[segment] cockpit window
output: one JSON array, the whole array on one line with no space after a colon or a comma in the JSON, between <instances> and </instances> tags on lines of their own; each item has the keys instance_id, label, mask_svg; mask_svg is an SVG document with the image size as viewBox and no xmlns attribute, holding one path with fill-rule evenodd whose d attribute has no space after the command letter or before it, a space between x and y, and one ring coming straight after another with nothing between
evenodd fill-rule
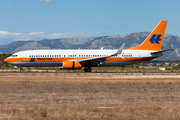
<instances>
[{"instance_id":1,"label":"cockpit window","mask_svg":"<svg viewBox=\"0 0 180 120\"><path fill-rule=\"evenodd\" d=\"M12 55L12 57L17 57L17 55Z\"/></svg>"}]
</instances>

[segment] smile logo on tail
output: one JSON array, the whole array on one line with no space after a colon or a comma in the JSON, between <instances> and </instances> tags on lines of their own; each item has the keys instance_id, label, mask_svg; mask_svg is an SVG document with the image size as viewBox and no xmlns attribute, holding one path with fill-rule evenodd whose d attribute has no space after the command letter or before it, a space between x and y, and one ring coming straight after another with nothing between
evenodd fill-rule
<instances>
[{"instance_id":1,"label":"smile logo on tail","mask_svg":"<svg viewBox=\"0 0 180 120\"><path fill-rule=\"evenodd\" d=\"M160 36L161 38L161 34L153 34L150 40L151 43L154 44L160 44L159 41L161 41Z\"/></svg>"}]
</instances>

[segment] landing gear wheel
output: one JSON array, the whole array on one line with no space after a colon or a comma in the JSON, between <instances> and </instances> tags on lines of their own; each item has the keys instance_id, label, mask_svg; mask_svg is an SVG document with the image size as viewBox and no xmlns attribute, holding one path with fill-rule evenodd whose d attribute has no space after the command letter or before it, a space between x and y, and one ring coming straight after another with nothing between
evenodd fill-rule
<instances>
[{"instance_id":1,"label":"landing gear wheel","mask_svg":"<svg viewBox=\"0 0 180 120\"><path fill-rule=\"evenodd\" d=\"M93 70L91 68L87 68L87 72L91 72Z\"/></svg>"},{"instance_id":2,"label":"landing gear wheel","mask_svg":"<svg viewBox=\"0 0 180 120\"><path fill-rule=\"evenodd\" d=\"M20 72L23 72L23 69L21 67Z\"/></svg>"},{"instance_id":3,"label":"landing gear wheel","mask_svg":"<svg viewBox=\"0 0 180 120\"><path fill-rule=\"evenodd\" d=\"M86 68L85 66L84 71L85 72L91 72L92 70L90 67Z\"/></svg>"}]
</instances>

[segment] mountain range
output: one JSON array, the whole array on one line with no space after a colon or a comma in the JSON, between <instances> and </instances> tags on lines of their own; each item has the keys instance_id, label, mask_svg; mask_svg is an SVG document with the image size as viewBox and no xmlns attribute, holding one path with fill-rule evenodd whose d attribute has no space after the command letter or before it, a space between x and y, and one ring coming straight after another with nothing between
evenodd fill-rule
<instances>
[{"instance_id":1,"label":"mountain range","mask_svg":"<svg viewBox=\"0 0 180 120\"><path fill-rule=\"evenodd\" d=\"M29 41L17 41L10 43L6 45L0 45L0 53L12 53L24 50L46 49L93 49L99 49L103 47L105 48L103 49L118 49L124 42L126 43L125 48L127 48L139 45L140 44L144 41L149 34L151 32L138 32L134 33L130 33L125 35L114 35L110 36L94 37L81 37L69 38L51 39L47 39L36 41L31 40ZM162 47L162 50L169 49L173 49L171 48L175 49L166 53L161 57L158 59L162 60L167 59L180 60L180 37L168 34L169 35L165 35Z\"/></svg>"}]
</instances>

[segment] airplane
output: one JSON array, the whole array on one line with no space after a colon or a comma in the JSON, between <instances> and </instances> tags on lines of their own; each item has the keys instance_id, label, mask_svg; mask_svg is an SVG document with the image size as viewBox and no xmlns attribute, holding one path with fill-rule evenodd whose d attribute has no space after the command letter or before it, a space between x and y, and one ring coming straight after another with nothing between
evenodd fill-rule
<instances>
[{"instance_id":1,"label":"airplane","mask_svg":"<svg viewBox=\"0 0 180 120\"><path fill-rule=\"evenodd\" d=\"M144 41L143 43L137 46L125 49L124 50L125 43L123 43L121 47L117 50L118 49L82 49L64 50L60 49L42 50L29 50L17 52L13 54L9 57L3 60L5 62L14 66L17 68L20 68L20 72L24 72L23 71L22 67L43 67L54 66L58 66L63 69L82 69L83 66L84 68L84 72L90 72L92 71L91 67L104 66L121 66L139 63L139 62L150 61L163 55L163 53L174 49L161 50L161 48L167 24L167 20L162 20L149 35Z\"/></svg>"}]
</instances>

